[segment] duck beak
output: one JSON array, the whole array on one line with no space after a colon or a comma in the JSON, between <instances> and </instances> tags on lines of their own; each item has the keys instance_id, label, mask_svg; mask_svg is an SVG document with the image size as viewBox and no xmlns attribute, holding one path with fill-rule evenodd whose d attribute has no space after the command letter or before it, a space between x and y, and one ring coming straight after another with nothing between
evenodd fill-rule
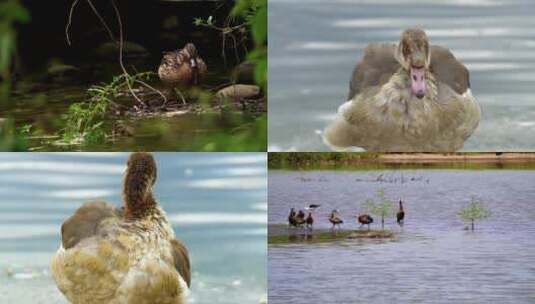
<instances>
[{"instance_id":1,"label":"duck beak","mask_svg":"<svg viewBox=\"0 0 535 304\"><path fill-rule=\"evenodd\" d=\"M410 70L411 84L411 90L412 94L416 96L417 98L421 99L425 96L426 92L425 70L424 66L419 68L413 67L412 66Z\"/></svg>"}]
</instances>

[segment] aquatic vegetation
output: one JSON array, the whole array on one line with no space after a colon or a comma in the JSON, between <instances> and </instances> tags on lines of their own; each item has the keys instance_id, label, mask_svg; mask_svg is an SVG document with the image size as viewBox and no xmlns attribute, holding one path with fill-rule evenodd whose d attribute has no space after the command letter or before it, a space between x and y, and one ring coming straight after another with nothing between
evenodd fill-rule
<instances>
[{"instance_id":1,"label":"aquatic vegetation","mask_svg":"<svg viewBox=\"0 0 535 304\"><path fill-rule=\"evenodd\" d=\"M364 208L373 214L381 217L381 229L384 230L384 218L392 213L393 208L393 204L391 200L386 197L383 187L376 192L379 198L379 202L376 202L372 199L367 199L364 204Z\"/></svg>"},{"instance_id":2,"label":"aquatic vegetation","mask_svg":"<svg viewBox=\"0 0 535 304\"><path fill-rule=\"evenodd\" d=\"M482 220L488 218L492 215L491 211L485 207L483 201L479 200L474 197L472 197L470 202L467 206L463 208L458 212L458 216L467 223L470 223L471 228L472 232L475 228L475 221Z\"/></svg>"},{"instance_id":3,"label":"aquatic vegetation","mask_svg":"<svg viewBox=\"0 0 535 304\"><path fill-rule=\"evenodd\" d=\"M65 122L65 126L61 131L61 136L64 143L70 144L83 143L87 144L104 142L109 134L104 131L104 122L110 105L114 104L114 99L120 96L127 88L132 86L137 80L148 80L156 74L152 72L144 72L133 75L123 74L115 77L109 84L95 85L88 89L88 93L89 97L88 101L75 103L70 106L68 111L64 118Z\"/></svg>"}]
</instances>

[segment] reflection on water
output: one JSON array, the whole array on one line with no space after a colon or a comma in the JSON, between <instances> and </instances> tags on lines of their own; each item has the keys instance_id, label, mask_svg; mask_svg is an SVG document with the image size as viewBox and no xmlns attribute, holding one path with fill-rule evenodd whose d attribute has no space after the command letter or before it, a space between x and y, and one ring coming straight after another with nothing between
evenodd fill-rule
<instances>
[{"instance_id":1,"label":"reflection on water","mask_svg":"<svg viewBox=\"0 0 535 304\"><path fill-rule=\"evenodd\" d=\"M432 44L447 46L471 71L472 90L482 107L482 118L479 128L465 144L464 149L472 151L521 150L535 150L535 142L531 136L535 131L535 106L533 102L535 72L535 20L530 13L535 9L535 2L528 0L489 0L467 1L448 0L434 1L363 0L341 1L306 1L277 0L270 1L269 12L270 126L269 135L270 151L286 150L307 151L329 150L321 141L320 132L335 117L336 109L346 100L351 72L361 55L361 51L369 42L397 42L402 29L412 26L421 26L426 29Z\"/></svg>"},{"instance_id":2,"label":"reflection on water","mask_svg":"<svg viewBox=\"0 0 535 304\"><path fill-rule=\"evenodd\" d=\"M327 243L310 244L270 245L268 252L269 303L500 303L533 303L535 296L533 285L535 278L535 190L533 186L535 171L488 170L484 171L462 170L383 170L350 172L338 171L269 171L269 224L285 223L289 207L303 208L307 204L322 204L316 215L316 228L329 228L328 213L334 208L339 209L345 220L342 228L351 229L359 228L354 217L366 198L375 198L378 189L384 188L387 196L395 200L401 198L405 201L405 224L402 229L396 224L394 216L387 218L384 224L396 233L396 240L344 240ZM491 218L476 224L476 232L464 231L464 223L457 218L457 211L468 202L472 194L483 200L493 213Z\"/></svg>"},{"instance_id":3,"label":"reflection on water","mask_svg":"<svg viewBox=\"0 0 535 304\"><path fill-rule=\"evenodd\" d=\"M191 298L193 303L257 303L266 296L266 158L264 154L247 153L233 154L157 153L156 158L159 165L159 176L155 191L157 199L166 211L178 237L186 243L190 251L193 272ZM100 198L115 204L121 203L120 190L127 154L102 153L10 154L0 154L0 264L0 297L3 303L67 303L56 287L48 271L48 264L60 241L59 228L64 219L86 200Z\"/></svg>"}]
</instances>

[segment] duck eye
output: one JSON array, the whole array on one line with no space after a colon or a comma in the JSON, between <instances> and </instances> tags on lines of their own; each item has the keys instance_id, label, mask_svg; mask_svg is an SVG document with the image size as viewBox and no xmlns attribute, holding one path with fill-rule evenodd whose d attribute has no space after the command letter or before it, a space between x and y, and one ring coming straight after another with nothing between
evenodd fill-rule
<instances>
[{"instance_id":1,"label":"duck eye","mask_svg":"<svg viewBox=\"0 0 535 304\"><path fill-rule=\"evenodd\" d=\"M417 81L417 79L416 75L412 75L414 76L412 77L414 81Z\"/></svg>"}]
</instances>

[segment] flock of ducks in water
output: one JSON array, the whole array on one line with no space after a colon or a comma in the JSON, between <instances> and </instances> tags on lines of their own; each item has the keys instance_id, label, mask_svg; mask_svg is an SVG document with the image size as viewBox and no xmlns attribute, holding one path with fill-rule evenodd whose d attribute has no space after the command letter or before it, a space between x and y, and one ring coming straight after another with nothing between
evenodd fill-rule
<instances>
[{"instance_id":1,"label":"flock of ducks in water","mask_svg":"<svg viewBox=\"0 0 535 304\"><path fill-rule=\"evenodd\" d=\"M295 208L291 207L288 217L288 223L290 227L295 227L297 228L304 227L308 229L313 229L313 225L315 220L312 214L315 210L319 209L321 205L315 204L311 204L303 209L309 211L307 216L303 210L295 211ZM338 210L334 208L331 212L328 219L332 225L331 229L335 229L338 225L339 230L344 222ZM356 217L360 227L367 225L369 230L374 220L369 214L358 214ZM399 202L399 208L396 214L396 218L397 222L400 226L404 224L405 212L403 206L403 202L401 199Z\"/></svg>"}]
</instances>

